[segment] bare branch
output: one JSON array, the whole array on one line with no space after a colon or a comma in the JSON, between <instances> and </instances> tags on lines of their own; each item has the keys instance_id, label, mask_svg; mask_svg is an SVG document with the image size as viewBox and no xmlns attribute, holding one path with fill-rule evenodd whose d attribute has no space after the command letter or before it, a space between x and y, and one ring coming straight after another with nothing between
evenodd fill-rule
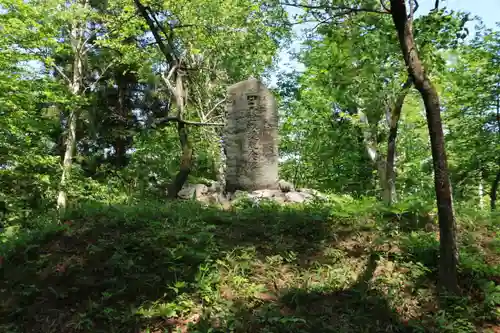
<instances>
[{"instance_id":1,"label":"bare branch","mask_svg":"<svg viewBox=\"0 0 500 333\"><path fill-rule=\"evenodd\" d=\"M414 14L414 4L413 0L409 0L409 9L408 18L411 22L413 20Z\"/></svg>"},{"instance_id":2,"label":"bare branch","mask_svg":"<svg viewBox=\"0 0 500 333\"><path fill-rule=\"evenodd\" d=\"M402 86L397 97L392 110L391 113L391 118L392 118L391 122L390 126L395 126L395 125L392 121L398 122L403 104L406 97L409 91L409 90L413 84L413 77L409 75L405 82Z\"/></svg>"},{"instance_id":3,"label":"bare branch","mask_svg":"<svg viewBox=\"0 0 500 333\"><path fill-rule=\"evenodd\" d=\"M184 90L182 78L183 75L178 71L177 73L176 80L176 85L175 87L176 91L175 93L177 108L178 109L177 116L178 119L182 119L182 117L184 113Z\"/></svg>"},{"instance_id":4,"label":"bare branch","mask_svg":"<svg viewBox=\"0 0 500 333\"><path fill-rule=\"evenodd\" d=\"M380 3L381 5L387 13L390 13L390 9L389 8L385 3L384 1L386 0L380 0Z\"/></svg>"},{"instance_id":5,"label":"bare branch","mask_svg":"<svg viewBox=\"0 0 500 333\"><path fill-rule=\"evenodd\" d=\"M155 26L154 21L150 16L146 7L142 4L140 0L134 0L134 2L141 15L146 21L155 39L160 50L163 54L168 63L172 63L176 62L176 57L172 49L166 45L158 32L158 28Z\"/></svg>"},{"instance_id":6,"label":"bare branch","mask_svg":"<svg viewBox=\"0 0 500 333\"><path fill-rule=\"evenodd\" d=\"M160 118L155 121L155 125L163 124L171 122L175 122L180 123L187 125L198 126L218 126L222 127L226 125L224 123L206 122L200 122L185 120L181 119L177 117L163 117L165 118Z\"/></svg>"},{"instance_id":7,"label":"bare branch","mask_svg":"<svg viewBox=\"0 0 500 333\"><path fill-rule=\"evenodd\" d=\"M106 66L93 83L85 88L83 92L84 94L87 90L91 90L95 89L95 88L103 76L107 71L115 62L113 61Z\"/></svg>"},{"instance_id":8,"label":"bare branch","mask_svg":"<svg viewBox=\"0 0 500 333\"><path fill-rule=\"evenodd\" d=\"M409 2L409 6L410 10L408 16L409 19L412 20L413 20L414 16L417 11L419 7L419 4L417 0L410 0Z\"/></svg>"},{"instance_id":9,"label":"bare branch","mask_svg":"<svg viewBox=\"0 0 500 333\"><path fill-rule=\"evenodd\" d=\"M177 56L174 51L175 49L174 45L172 44L172 40L173 30L172 30L168 33L163 24L158 20L156 16L152 11L150 7L146 7L146 11L149 12L150 16L156 24L157 28L163 33L166 39L165 41L166 43L173 55L174 59L179 60ZM139 0L135 1L139 2Z\"/></svg>"},{"instance_id":10,"label":"bare branch","mask_svg":"<svg viewBox=\"0 0 500 333\"><path fill-rule=\"evenodd\" d=\"M174 96L176 95L176 91L174 86L170 83L170 78L176 70L177 66L173 66L169 73L167 77L163 74L161 76L164 82L169 90Z\"/></svg>"},{"instance_id":11,"label":"bare branch","mask_svg":"<svg viewBox=\"0 0 500 333\"><path fill-rule=\"evenodd\" d=\"M337 5L333 6L327 5L306 5L296 4L285 2L280 2L281 5L307 9L317 9L332 10L343 11L340 15L346 15L352 13L357 13L362 12L382 14L390 14L390 11L383 11L375 9L367 8L354 8L346 6ZM339 16L338 14L334 16Z\"/></svg>"},{"instance_id":12,"label":"bare branch","mask_svg":"<svg viewBox=\"0 0 500 333\"><path fill-rule=\"evenodd\" d=\"M68 84L72 84L72 82L68 77L63 71L62 68L55 64L53 66L60 75L66 80Z\"/></svg>"},{"instance_id":13,"label":"bare branch","mask_svg":"<svg viewBox=\"0 0 500 333\"><path fill-rule=\"evenodd\" d=\"M301 21L291 22L289 23L291 27L292 26L305 24L312 23L316 23L319 21L317 20L303 20L305 21ZM323 23L327 23L330 19L326 19L328 20L324 20Z\"/></svg>"},{"instance_id":14,"label":"bare branch","mask_svg":"<svg viewBox=\"0 0 500 333\"><path fill-rule=\"evenodd\" d=\"M328 22L332 19L331 18L327 18L329 19L322 20L318 22L317 23L311 30L311 31L315 31L320 25L327 23L330 23ZM340 14L339 16L341 16Z\"/></svg>"},{"instance_id":15,"label":"bare branch","mask_svg":"<svg viewBox=\"0 0 500 333\"><path fill-rule=\"evenodd\" d=\"M217 103L216 104L205 116L205 118L208 118L212 112L216 110L221 104L227 101L227 99L225 98L223 99Z\"/></svg>"},{"instance_id":16,"label":"bare branch","mask_svg":"<svg viewBox=\"0 0 500 333\"><path fill-rule=\"evenodd\" d=\"M439 0L435 0L435 3L433 11L438 11L439 9Z\"/></svg>"}]
</instances>

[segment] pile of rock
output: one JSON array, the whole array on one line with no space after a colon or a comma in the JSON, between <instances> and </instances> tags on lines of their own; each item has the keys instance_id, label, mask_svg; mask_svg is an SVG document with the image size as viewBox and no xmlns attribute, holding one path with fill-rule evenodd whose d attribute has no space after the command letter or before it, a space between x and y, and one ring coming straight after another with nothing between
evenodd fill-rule
<instances>
[{"instance_id":1,"label":"pile of rock","mask_svg":"<svg viewBox=\"0 0 500 333\"><path fill-rule=\"evenodd\" d=\"M241 200L249 199L255 202L262 200L271 200L281 204L302 203L314 200L328 200L325 195L315 190L302 188L296 190L291 183L282 180L278 182L278 189L269 189L255 190L250 192L238 190L232 193L222 194L218 185L214 180L211 185L201 184L188 184L180 191L178 195L181 199L188 200L195 200L209 204L219 204L230 205Z\"/></svg>"},{"instance_id":2,"label":"pile of rock","mask_svg":"<svg viewBox=\"0 0 500 333\"><path fill-rule=\"evenodd\" d=\"M231 195L229 200L235 202L233 201L240 200L246 198L250 199L255 202L262 200L271 200L276 202L280 204L295 203L302 203L316 199L327 200L325 196L313 190L301 188L297 190L292 191L284 192L280 190L274 190L268 189L258 190L250 192L241 191L237 191Z\"/></svg>"},{"instance_id":3,"label":"pile of rock","mask_svg":"<svg viewBox=\"0 0 500 333\"><path fill-rule=\"evenodd\" d=\"M217 182L213 181L210 185L202 184L185 184L183 188L179 191L178 196L180 199L189 200L195 200L206 203L213 204L220 202L220 194L221 192L220 187Z\"/></svg>"}]
</instances>

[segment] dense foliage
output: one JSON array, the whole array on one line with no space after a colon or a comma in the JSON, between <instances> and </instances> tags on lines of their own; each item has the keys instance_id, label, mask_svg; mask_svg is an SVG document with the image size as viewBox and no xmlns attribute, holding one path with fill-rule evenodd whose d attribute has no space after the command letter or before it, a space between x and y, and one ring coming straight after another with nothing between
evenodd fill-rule
<instances>
[{"instance_id":1,"label":"dense foliage","mask_svg":"<svg viewBox=\"0 0 500 333\"><path fill-rule=\"evenodd\" d=\"M367 1L187 0L0 0L0 275L0 332L168 332L174 328L184 332L483 332L500 328L500 218L497 202L500 179L500 27L485 27L469 14L440 7L440 0L431 12L421 12L414 0ZM280 115L280 176L297 186L325 192L324 200L286 206L242 201L230 208L175 199L185 183L203 183L222 178L224 159L222 148L227 86L250 77L277 82L274 92ZM279 67L279 56L293 42L301 45L293 58L305 67L302 71ZM302 34L294 34L296 24L306 25Z\"/></svg>"}]
</instances>

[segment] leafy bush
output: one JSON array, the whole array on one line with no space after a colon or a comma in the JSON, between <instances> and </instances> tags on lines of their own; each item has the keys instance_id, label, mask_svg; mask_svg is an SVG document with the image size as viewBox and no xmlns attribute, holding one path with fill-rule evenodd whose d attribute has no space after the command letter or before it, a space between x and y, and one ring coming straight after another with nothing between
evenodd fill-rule
<instances>
[{"instance_id":1,"label":"leafy bush","mask_svg":"<svg viewBox=\"0 0 500 333\"><path fill-rule=\"evenodd\" d=\"M419 231L420 232L412 232L409 234L402 237L401 242L402 251L412 258L412 260L417 261L422 263L429 268L436 270L438 266L439 242L437 238L435 233Z\"/></svg>"}]
</instances>

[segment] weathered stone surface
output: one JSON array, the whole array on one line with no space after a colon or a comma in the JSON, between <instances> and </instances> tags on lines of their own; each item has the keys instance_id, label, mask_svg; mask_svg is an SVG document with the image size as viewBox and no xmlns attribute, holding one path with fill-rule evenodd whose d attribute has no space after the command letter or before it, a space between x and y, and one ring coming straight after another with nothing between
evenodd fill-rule
<instances>
[{"instance_id":1,"label":"weathered stone surface","mask_svg":"<svg viewBox=\"0 0 500 333\"><path fill-rule=\"evenodd\" d=\"M263 200L270 200L280 204L306 203L317 199L324 200L328 200L327 196L317 191L308 189L292 190L285 189L285 191L280 189L260 189L249 192L247 191L237 190L231 193L224 194L213 190L213 188L204 184L189 184L179 192L179 197L188 200L193 199L206 204L219 204L225 209L230 209L232 205L243 200L251 200L255 205L259 205L259 202Z\"/></svg>"},{"instance_id":2,"label":"weathered stone surface","mask_svg":"<svg viewBox=\"0 0 500 333\"><path fill-rule=\"evenodd\" d=\"M307 195L312 198L316 198L322 200L328 200L327 196L317 190L304 188L299 188L298 191Z\"/></svg>"},{"instance_id":3,"label":"weathered stone surface","mask_svg":"<svg viewBox=\"0 0 500 333\"><path fill-rule=\"evenodd\" d=\"M282 195L282 193L280 190L264 189L262 190L257 190L252 192L251 195L251 196L261 198L273 198L278 197Z\"/></svg>"},{"instance_id":4,"label":"weathered stone surface","mask_svg":"<svg viewBox=\"0 0 500 333\"><path fill-rule=\"evenodd\" d=\"M278 184L279 188L282 192L286 192L295 191L294 185L291 183L284 180L280 180Z\"/></svg>"},{"instance_id":5,"label":"weathered stone surface","mask_svg":"<svg viewBox=\"0 0 500 333\"><path fill-rule=\"evenodd\" d=\"M217 204L221 203L220 196L218 193L206 193L208 194L197 199L197 200L203 203L210 205Z\"/></svg>"},{"instance_id":6,"label":"weathered stone surface","mask_svg":"<svg viewBox=\"0 0 500 333\"><path fill-rule=\"evenodd\" d=\"M205 195L209 192L209 190L207 186L203 184L187 184L179 191L178 196L183 199L190 199L194 197L195 199L199 199Z\"/></svg>"},{"instance_id":7,"label":"weathered stone surface","mask_svg":"<svg viewBox=\"0 0 500 333\"><path fill-rule=\"evenodd\" d=\"M301 193L297 192L289 192L285 193L286 202L301 203L303 203L306 199Z\"/></svg>"},{"instance_id":8,"label":"weathered stone surface","mask_svg":"<svg viewBox=\"0 0 500 333\"><path fill-rule=\"evenodd\" d=\"M220 183L217 181L212 181L208 187L208 192L211 193L220 193L222 189Z\"/></svg>"},{"instance_id":9,"label":"weathered stone surface","mask_svg":"<svg viewBox=\"0 0 500 333\"><path fill-rule=\"evenodd\" d=\"M233 192L237 190L251 191L261 189L276 189L278 185L278 116L275 99L271 92L257 79L249 79L228 87L227 124L225 130L224 141L226 157L226 167L225 188L227 192Z\"/></svg>"}]
</instances>

